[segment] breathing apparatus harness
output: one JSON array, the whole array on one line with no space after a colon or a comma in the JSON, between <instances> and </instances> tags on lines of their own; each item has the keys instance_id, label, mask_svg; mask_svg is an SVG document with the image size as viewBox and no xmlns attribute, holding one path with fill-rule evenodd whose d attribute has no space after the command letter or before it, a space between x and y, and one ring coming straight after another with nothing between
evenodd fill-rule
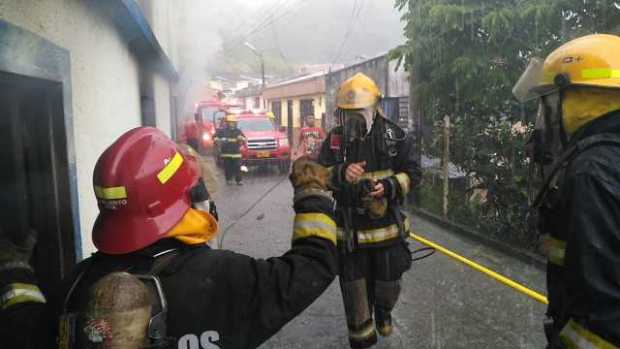
<instances>
[{"instance_id":1,"label":"breathing apparatus harness","mask_svg":"<svg viewBox=\"0 0 620 349\"><path fill-rule=\"evenodd\" d=\"M358 162L362 159L363 147L363 142L368 141L371 159L386 168L391 168L393 159L398 155L397 144L406 140L407 135L400 136L390 127L386 127L383 122L377 123L377 118L382 118L386 124L390 122L380 107L374 113L371 129L367 129L368 125L360 122L362 118L352 124L347 119L345 110L338 108L335 113L342 127L343 144L336 155L337 160L343 163L345 167L352 163ZM358 246L357 234L353 226L353 211L361 206L362 202L374 189L375 182L370 179L362 179L354 184L343 181L341 188L330 188L338 193L339 203L338 208L343 221L344 245L341 250L346 253L352 253ZM389 200L388 207L396 222L400 237L404 240L408 238L401 211L400 199ZM412 261L417 261L429 257L436 252L434 248L425 247L411 251ZM387 157L383 156L379 159L375 159L377 154L387 154ZM378 137L372 132L377 132L382 136ZM422 256L414 257L420 254Z\"/></svg>"}]
</instances>

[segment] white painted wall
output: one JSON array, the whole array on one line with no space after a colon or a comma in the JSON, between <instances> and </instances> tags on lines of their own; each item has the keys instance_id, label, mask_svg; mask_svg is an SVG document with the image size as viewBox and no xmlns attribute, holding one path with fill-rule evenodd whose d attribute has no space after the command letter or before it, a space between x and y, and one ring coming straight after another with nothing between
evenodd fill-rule
<instances>
[{"instance_id":1,"label":"white painted wall","mask_svg":"<svg viewBox=\"0 0 620 349\"><path fill-rule=\"evenodd\" d=\"M163 131L169 136L171 136L171 120L170 93L171 93L169 81L163 76L156 74L153 77L153 84L156 119L156 126Z\"/></svg>"},{"instance_id":2,"label":"white painted wall","mask_svg":"<svg viewBox=\"0 0 620 349\"><path fill-rule=\"evenodd\" d=\"M88 256L94 249L90 235L91 229L98 212L92 188L92 174L97 157L122 133L141 124L138 76L138 63L128 50L127 45L113 26L108 15L92 8L93 1L69 0L54 0L36 1L0 0L0 18L13 24L35 33L70 51L71 63L72 98L80 216L84 256ZM168 120L166 132L170 133ZM169 103L169 97L165 97L165 103ZM169 110L169 106L161 105Z\"/></svg>"}]
</instances>

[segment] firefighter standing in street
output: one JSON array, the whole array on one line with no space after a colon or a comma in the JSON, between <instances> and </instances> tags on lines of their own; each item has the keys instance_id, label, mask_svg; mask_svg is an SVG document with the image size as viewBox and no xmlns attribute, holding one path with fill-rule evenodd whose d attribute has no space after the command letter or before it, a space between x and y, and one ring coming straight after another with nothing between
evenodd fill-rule
<instances>
[{"instance_id":1,"label":"firefighter standing in street","mask_svg":"<svg viewBox=\"0 0 620 349\"><path fill-rule=\"evenodd\" d=\"M213 215L214 206L200 177L195 159L183 152L158 129L142 127L127 132L102 154L96 165L93 180L100 212L93 229L93 241L99 252L78 265L67 286L61 328L60 343L72 342L70 334L86 335L90 341L100 344L113 339L115 324L96 319L85 321L87 327L70 330L75 323L68 320L83 312L91 304L89 288L110 273L122 271L145 276L156 286L154 309L158 309L149 322L148 334L152 347L167 343L175 348L254 348L261 344L312 303L332 283L337 271L336 226L333 217L334 202L327 188L329 173L324 167L304 159L295 162L290 179L296 192L293 200L296 213L293 227L292 248L282 256L262 260L223 250L212 250L205 244L217 233L217 222ZM144 305L138 302L135 309L142 309ZM121 273L116 276L124 279L127 274ZM101 299L110 299L109 294ZM144 297L133 297L138 301Z\"/></svg>"},{"instance_id":2,"label":"firefighter standing in street","mask_svg":"<svg viewBox=\"0 0 620 349\"><path fill-rule=\"evenodd\" d=\"M318 161L331 170L331 184L337 203L338 240L340 253L340 283L346 314L351 348L366 348L377 342L376 330L383 336L389 336L393 331L391 314L400 293L400 280L403 273L411 267L411 257L406 240L410 230L408 218L399 210L412 186L420 181L420 170L414 156L413 143L403 130L385 117L379 106L381 94L375 82L363 74L357 74L342 84L337 95L338 114L340 125L332 130L323 144Z\"/></svg>"},{"instance_id":3,"label":"firefighter standing in street","mask_svg":"<svg viewBox=\"0 0 620 349\"><path fill-rule=\"evenodd\" d=\"M548 258L547 279L549 306L547 312L550 320L544 325L549 343L548 348L620 348L620 166L620 71L620 37L611 35L590 35L568 42L549 55L546 60L533 59L513 91L520 101L536 98L539 104L539 112L532 141L534 161L544 169L544 184L533 205L538 214L538 229L542 235L543 249Z\"/></svg>"},{"instance_id":4,"label":"firefighter standing in street","mask_svg":"<svg viewBox=\"0 0 620 349\"><path fill-rule=\"evenodd\" d=\"M218 129L215 136L214 141L217 142L220 149L220 156L222 159L224 164L225 176L227 184L232 184L232 180L234 179L237 185L242 185L240 166L241 156L241 146L245 143L246 139L242 131L237 128L237 118L233 115L227 115L224 120L225 124L224 128Z\"/></svg>"}]
</instances>

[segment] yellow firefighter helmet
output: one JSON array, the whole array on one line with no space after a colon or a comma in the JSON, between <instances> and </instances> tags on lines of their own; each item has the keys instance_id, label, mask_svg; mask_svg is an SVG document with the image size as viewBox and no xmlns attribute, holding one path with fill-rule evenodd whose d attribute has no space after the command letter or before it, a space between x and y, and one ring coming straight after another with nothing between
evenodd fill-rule
<instances>
[{"instance_id":1,"label":"yellow firefighter helmet","mask_svg":"<svg viewBox=\"0 0 620 349\"><path fill-rule=\"evenodd\" d=\"M543 61L536 58L532 59L526 71L519 80L513 91L516 97L522 101L545 96L564 90L562 98L562 117L565 130L570 135L587 123L610 112L620 109L620 36L601 34L594 34L575 39L563 45L554 51Z\"/></svg>"},{"instance_id":2,"label":"yellow firefighter helmet","mask_svg":"<svg viewBox=\"0 0 620 349\"><path fill-rule=\"evenodd\" d=\"M361 73L354 74L354 76L343 82L339 89L336 102L339 109L363 109L377 104L382 96L379 88L375 82L367 76Z\"/></svg>"},{"instance_id":3,"label":"yellow firefighter helmet","mask_svg":"<svg viewBox=\"0 0 620 349\"><path fill-rule=\"evenodd\" d=\"M227 122L237 122L237 118L236 115L230 114L229 114L225 116L224 121Z\"/></svg>"},{"instance_id":4,"label":"yellow firefighter helmet","mask_svg":"<svg viewBox=\"0 0 620 349\"><path fill-rule=\"evenodd\" d=\"M275 116L273 112L269 111L267 113L266 111L266 115L269 119L273 119L271 120L275 119Z\"/></svg>"}]
</instances>

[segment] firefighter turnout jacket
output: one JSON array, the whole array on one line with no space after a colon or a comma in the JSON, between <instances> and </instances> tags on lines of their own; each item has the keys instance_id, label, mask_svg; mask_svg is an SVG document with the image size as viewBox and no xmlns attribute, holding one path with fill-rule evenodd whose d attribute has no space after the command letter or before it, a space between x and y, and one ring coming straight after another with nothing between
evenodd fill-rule
<instances>
[{"instance_id":1,"label":"firefighter turnout jacket","mask_svg":"<svg viewBox=\"0 0 620 349\"><path fill-rule=\"evenodd\" d=\"M333 203L325 198L313 196L296 203L292 248L282 256L262 260L224 250L214 250L205 245L197 247L185 245L173 239L164 239L144 250L126 255L106 255L98 254L80 263L76 276L87 267L68 304L69 309L83 309L88 299L88 289L101 277L113 271L128 271L164 251L178 249L178 253L164 269L158 273L168 305L167 324L167 336L174 338L172 347L182 349L205 348L256 348L312 303L332 282L337 272L336 227L333 217Z\"/></svg>"},{"instance_id":2,"label":"firefighter turnout jacket","mask_svg":"<svg viewBox=\"0 0 620 349\"><path fill-rule=\"evenodd\" d=\"M220 145L220 154L222 158L241 158L241 146L245 140L245 136L241 130L237 128L230 128L226 127L217 130L214 140Z\"/></svg>"},{"instance_id":3,"label":"firefighter turnout jacket","mask_svg":"<svg viewBox=\"0 0 620 349\"><path fill-rule=\"evenodd\" d=\"M402 239L401 234L408 234L410 229L408 218L400 212L399 208L410 191L413 184L419 183L421 176L421 171L416 160L412 139L398 126L389 120L379 111L371 130L365 139L345 149L346 145L344 141L342 127L339 126L330 131L323 143L319 157L319 162L331 170L331 181L337 203L338 242L345 240L346 219L350 222L350 229L355 232L356 247L373 247L386 246ZM350 193L342 189L347 186L345 172L348 164L366 161L365 172L362 178L382 181L385 188L385 198L387 202L387 211L382 217L370 217L368 208L351 203Z\"/></svg>"},{"instance_id":4,"label":"firefighter turnout jacket","mask_svg":"<svg viewBox=\"0 0 620 349\"><path fill-rule=\"evenodd\" d=\"M47 299L39 288L33 270L28 266L19 266L15 268L7 268L4 264L0 269L0 348L21 348L28 349L49 348L51 339L55 336L50 321L47 305Z\"/></svg>"},{"instance_id":5,"label":"firefighter turnout jacket","mask_svg":"<svg viewBox=\"0 0 620 349\"><path fill-rule=\"evenodd\" d=\"M543 249L548 258L547 277L549 305L548 314L553 320L553 326L547 332L552 342L562 342L570 347L587 348L620 348L620 166L620 111L596 120L573 136L559 169L547 187L544 199L539 208L539 228L543 236Z\"/></svg>"}]
</instances>

